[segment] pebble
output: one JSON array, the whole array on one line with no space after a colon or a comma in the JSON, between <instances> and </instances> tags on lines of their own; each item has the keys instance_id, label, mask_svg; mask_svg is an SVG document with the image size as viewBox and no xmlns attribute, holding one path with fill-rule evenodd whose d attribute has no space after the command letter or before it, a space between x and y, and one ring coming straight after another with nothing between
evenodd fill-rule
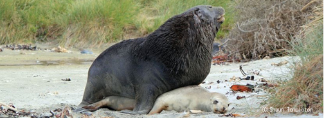
<instances>
[{"instance_id":1,"label":"pebble","mask_svg":"<svg viewBox=\"0 0 324 118\"><path fill-rule=\"evenodd\" d=\"M52 117L52 114L50 113L43 113L39 116L42 117Z\"/></svg>"},{"instance_id":2,"label":"pebble","mask_svg":"<svg viewBox=\"0 0 324 118\"><path fill-rule=\"evenodd\" d=\"M93 52L89 50L85 49L83 49L82 51L81 49L81 54L93 54Z\"/></svg>"},{"instance_id":3,"label":"pebble","mask_svg":"<svg viewBox=\"0 0 324 118\"><path fill-rule=\"evenodd\" d=\"M28 112L32 113L36 113L36 110L33 109Z\"/></svg>"}]
</instances>

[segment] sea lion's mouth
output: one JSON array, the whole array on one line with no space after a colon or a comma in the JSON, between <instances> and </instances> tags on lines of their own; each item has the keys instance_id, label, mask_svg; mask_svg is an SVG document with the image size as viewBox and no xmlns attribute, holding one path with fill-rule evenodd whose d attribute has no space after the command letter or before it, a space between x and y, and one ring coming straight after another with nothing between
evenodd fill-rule
<instances>
[{"instance_id":1,"label":"sea lion's mouth","mask_svg":"<svg viewBox=\"0 0 324 118\"><path fill-rule=\"evenodd\" d=\"M218 32L222 23L225 21L225 17L223 16L226 14L222 14L224 15L219 15L221 16L217 17L216 21L217 23L216 28L216 32Z\"/></svg>"},{"instance_id":2,"label":"sea lion's mouth","mask_svg":"<svg viewBox=\"0 0 324 118\"><path fill-rule=\"evenodd\" d=\"M223 15L222 15L217 18L217 22L222 24L225 20L224 14L225 15L224 13Z\"/></svg>"},{"instance_id":3,"label":"sea lion's mouth","mask_svg":"<svg viewBox=\"0 0 324 118\"><path fill-rule=\"evenodd\" d=\"M214 113L220 114L224 114L228 111L224 110L220 111L218 110L214 110Z\"/></svg>"}]
</instances>

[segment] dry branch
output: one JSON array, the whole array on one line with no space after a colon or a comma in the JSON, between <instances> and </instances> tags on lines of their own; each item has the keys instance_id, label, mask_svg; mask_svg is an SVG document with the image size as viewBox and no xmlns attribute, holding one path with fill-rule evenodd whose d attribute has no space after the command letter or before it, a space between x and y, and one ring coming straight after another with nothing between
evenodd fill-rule
<instances>
[{"instance_id":1,"label":"dry branch","mask_svg":"<svg viewBox=\"0 0 324 118\"><path fill-rule=\"evenodd\" d=\"M322 14L322 12L318 13L319 11L315 5L319 5L317 3L322 1L314 0L310 1L306 0L276 0L272 1L264 0L261 1L257 0L239 0L237 7L237 22L236 27L231 30L227 39L230 39L225 46L226 51L231 55L233 59L260 59L266 56L272 57L285 55L288 52L280 53L271 53L273 52L277 52L277 50L289 50L292 48L288 42L295 40L298 35L304 31L302 31L303 27L302 26L308 22L314 22L322 19L309 19L309 17L313 17L317 14Z\"/></svg>"},{"instance_id":2,"label":"dry branch","mask_svg":"<svg viewBox=\"0 0 324 118\"><path fill-rule=\"evenodd\" d=\"M5 104L1 102L0 101L0 106L4 106L11 110L15 111L15 112L19 111L17 109Z\"/></svg>"}]
</instances>

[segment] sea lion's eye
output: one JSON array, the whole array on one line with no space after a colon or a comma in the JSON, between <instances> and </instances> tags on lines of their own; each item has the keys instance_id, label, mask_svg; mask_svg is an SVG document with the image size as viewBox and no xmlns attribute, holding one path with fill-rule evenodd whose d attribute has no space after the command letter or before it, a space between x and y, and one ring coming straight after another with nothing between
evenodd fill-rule
<instances>
[{"instance_id":1,"label":"sea lion's eye","mask_svg":"<svg viewBox=\"0 0 324 118\"><path fill-rule=\"evenodd\" d=\"M214 99L213 104L217 104L218 102L219 101L215 100Z\"/></svg>"},{"instance_id":2,"label":"sea lion's eye","mask_svg":"<svg viewBox=\"0 0 324 118\"><path fill-rule=\"evenodd\" d=\"M229 106L231 104L228 104L228 108Z\"/></svg>"}]
</instances>

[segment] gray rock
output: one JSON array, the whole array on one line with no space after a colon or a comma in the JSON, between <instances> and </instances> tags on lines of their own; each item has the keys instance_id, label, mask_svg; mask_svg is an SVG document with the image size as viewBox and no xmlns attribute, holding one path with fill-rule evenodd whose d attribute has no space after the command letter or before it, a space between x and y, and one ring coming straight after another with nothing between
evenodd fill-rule
<instances>
[{"instance_id":1,"label":"gray rock","mask_svg":"<svg viewBox=\"0 0 324 118\"><path fill-rule=\"evenodd\" d=\"M80 53L83 54L93 54L93 52L87 49L82 49Z\"/></svg>"}]
</instances>

